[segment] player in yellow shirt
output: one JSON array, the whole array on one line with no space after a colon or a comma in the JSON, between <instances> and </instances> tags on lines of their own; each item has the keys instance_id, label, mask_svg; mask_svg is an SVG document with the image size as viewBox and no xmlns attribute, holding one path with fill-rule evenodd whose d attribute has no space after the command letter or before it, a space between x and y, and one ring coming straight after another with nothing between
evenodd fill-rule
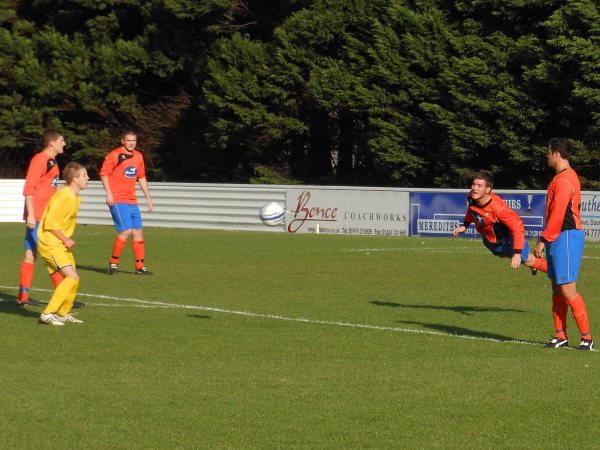
<instances>
[{"instance_id":1,"label":"player in yellow shirt","mask_svg":"<svg viewBox=\"0 0 600 450\"><path fill-rule=\"evenodd\" d=\"M86 189L89 179L86 169L79 163L72 162L67 164L62 173L66 186L55 193L44 210L38 230L38 254L42 257L51 276L63 278L57 285L50 301L40 316L40 322L61 327L66 323L83 323L83 321L74 317L70 313L76 296L79 283L79 279L72 250L76 246L76 242L72 238L76 225L76 221L81 199L78 195L80 191Z\"/></svg>"}]
</instances>

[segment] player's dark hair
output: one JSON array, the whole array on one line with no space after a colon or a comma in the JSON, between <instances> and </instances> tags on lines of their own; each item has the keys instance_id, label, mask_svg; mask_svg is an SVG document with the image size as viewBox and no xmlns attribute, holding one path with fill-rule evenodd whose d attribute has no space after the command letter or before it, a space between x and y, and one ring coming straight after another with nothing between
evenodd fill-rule
<instances>
[{"instance_id":1,"label":"player's dark hair","mask_svg":"<svg viewBox=\"0 0 600 450\"><path fill-rule=\"evenodd\" d=\"M493 190L493 186L494 182L492 177L489 173L480 171L482 172L476 172L473 176L472 180L479 179L481 179L485 181L487 187L488 187Z\"/></svg>"},{"instance_id":2,"label":"player's dark hair","mask_svg":"<svg viewBox=\"0 0 600 450\"><path fill-rule=\"evenodd\" d=\"M85 167L79 163L75 162L69 162L64 168L62 172L62 178L68 186L73 179L73 178L77 177Z\"/></svg>"},{"instance_id":3,"label":"player's dark hair","mask_svg":"<svg viewBox=\"0 0 600 450\"><path fill-rule=\"evenodd\" d=\"M136 138L138 137L138 133L135 131L131 129L126 129L128 130L124 130L121 135L121 140L123 140L126 136L131 135L132 135L136 136Z\"/></svg>"},{"instance_id":4,"label":"player's dark hair","mask_svg":"<svg viewBox=\"0 0 600 450\"><path fill-rule=\"evenodd\" d=\"M564 160L569 160L571 152L571 146L569 141L565 138L552 138L548 143L548 149L554 153L558 152Z\"/></svg>"},{"instance_id":5,"label":"player's dark hair","mask_svg":"<svg viewBox=\"0 0 600 450\"><path fill-rule=\"evenodd\" d=\"M42 142L43 148L45 148L49 146L51 142L53 142L57 140L64 135L58 130L56 129L47 129L43 132L42 137Z\"/></svg>"}]
</instances>

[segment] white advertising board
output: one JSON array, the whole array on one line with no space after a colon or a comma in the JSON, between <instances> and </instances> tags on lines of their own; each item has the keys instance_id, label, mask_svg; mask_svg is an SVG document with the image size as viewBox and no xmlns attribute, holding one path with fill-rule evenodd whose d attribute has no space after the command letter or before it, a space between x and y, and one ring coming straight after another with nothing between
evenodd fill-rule
<instances>
[{"instance_id":1,"label":"white advertising board","mask_svg":"<svg viewBox=\"0 0 600 450\"><path fill-rule=\"evenodd\" d=\"M347 189L313 189L309 188L299 189L288 188L286 195L286 230L291 233L316 233L379 236L407 236L409 219L408 211L409 195L407 191L375 190L363 189L359 190Z\"/></svg>"},{"instance_id":2,"label":"white advertising board","mask_svg":"<svg viewBox=\"0 0 600 450\"><path fill-rule=\"evenodd\" d=\"M600 241L600 195L595 193L593 194L582 193L581 213L582 223L582 228L583 228L586 240L593 241Z\"/></svg>"}]
</instances>

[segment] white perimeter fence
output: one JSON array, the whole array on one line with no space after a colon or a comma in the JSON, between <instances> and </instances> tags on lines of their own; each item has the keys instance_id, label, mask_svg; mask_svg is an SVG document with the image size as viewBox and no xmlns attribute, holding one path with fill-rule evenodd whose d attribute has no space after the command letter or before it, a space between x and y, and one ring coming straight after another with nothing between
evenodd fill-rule
<instances>
[{"instance_id":1,"label":"white perimeter fence","mask_svg":"<svg viewBox=\"0 0 600 450\"><path fill-rule=\"evenodd\" d=\"M240 230L283 231L281 227L265 227L258 217L258 211L263 204L269 201L275 201L285 205L285 187L252 185L190 184L184 183L150 183L150 189L154 210L150 215L145 210L145 198L138 186L138 200L143 217L144 226L153 227L221 229ZM91 181L87 189L81 192L82 201L77 223L84 224L113 225L112 219L105 203L105 194L100 181ZM0 222L22 222L24 200L22 192L24 180L0 180Z\"/></svg>"},{"instance_id":2,"label":"white perimeter fence","mask_svg":"<svg viewBox=\"0 0 600 450\"><path fill-rule=\"evenodd\" d=\"M462 223L466 208L466 189L417 189L327 186L214 184L176 183L149 183L155 211L149 214L145 211L145 200L139 188L137 193L145 227L222 229L273 232L312 233L393 236L450 236L454 228ZM545 226L545 191L498 190L499 195L522 217L528 239L536 239ZM106 205L104 191L99 181L92 181L82 194L82 202L78 220L80 224L113 225ZM23 180L0 180L0 222L21 222L23 211ZM600 192L582 192L582 218L587 240L600 240ZM258 217L260 207L266 203L275 201L287 208L285 223L275 227L265 226ZM479 237L471 226L465 237Z\"/></svg>"}]
</instances>

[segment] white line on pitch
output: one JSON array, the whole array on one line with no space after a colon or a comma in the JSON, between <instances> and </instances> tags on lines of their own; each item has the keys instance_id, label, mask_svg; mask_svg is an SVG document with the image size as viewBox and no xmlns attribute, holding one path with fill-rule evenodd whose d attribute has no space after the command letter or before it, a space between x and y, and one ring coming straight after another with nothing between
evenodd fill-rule
<instances>
[{"instance_id":1,"label":"white line on pitch","mask_svg":"<svg viewBox=\"0 0 600 450\"><path fill-rule=\"evenodd\" d=\"M345 252L364 252L368 253L373 252L395 252L426 251L442 253L457 251L468 250L468 252L460 252L463 253L487 253L484 248L466 247L410 247L406 248L373 248L341 249ZM587 256L585 255L581 258L585 259L600 260L600 257L594 256Z\"/></svg>"},{"instance_id":2,"label":"white line on pitch","mask_svg":"<svg viewBox=\"0 0 600 450\"><path fill-rule=\"evenodd\" d=\"M401 251L444 251L467 250L475 250L480 251L479 247L475 248L476 247L408 247L406 248L369 248L347 249L342 249L342 251L351 252L375 252L380 251L384 252Z\"/></svg>"},{"instance_id":3,"label":"white line on pitch","mask_svg":"<svg viewBox=\"0 0 600 450\"><path fill-rule=\"evenodd\" d=\"M449 337L463 339L488 341L498 343L507 343L527 345L540 345L539 343L517 340L504 340L492 338L446 333L428 330L423 330L407 328L374 325L355 323L310 319L302 317L288 317L270 314L253 313L248 311L230 310L221 308L195 305L186 305L157 301L153 301L131 298L124 298L98 294L78 293L78 297L87 297L119 301L129 303L135 304L133 305L95 303L89 303L94 306L113 307L165 308L198 310L251 317L264 318L284 321L295 322L351 328L412 333ZM36 288L32 288L33 291L48 292L53 292L52 290ZM15 287L0 285L0 288L5 288L16 289Z\"/></svg>"}]
</instances>

